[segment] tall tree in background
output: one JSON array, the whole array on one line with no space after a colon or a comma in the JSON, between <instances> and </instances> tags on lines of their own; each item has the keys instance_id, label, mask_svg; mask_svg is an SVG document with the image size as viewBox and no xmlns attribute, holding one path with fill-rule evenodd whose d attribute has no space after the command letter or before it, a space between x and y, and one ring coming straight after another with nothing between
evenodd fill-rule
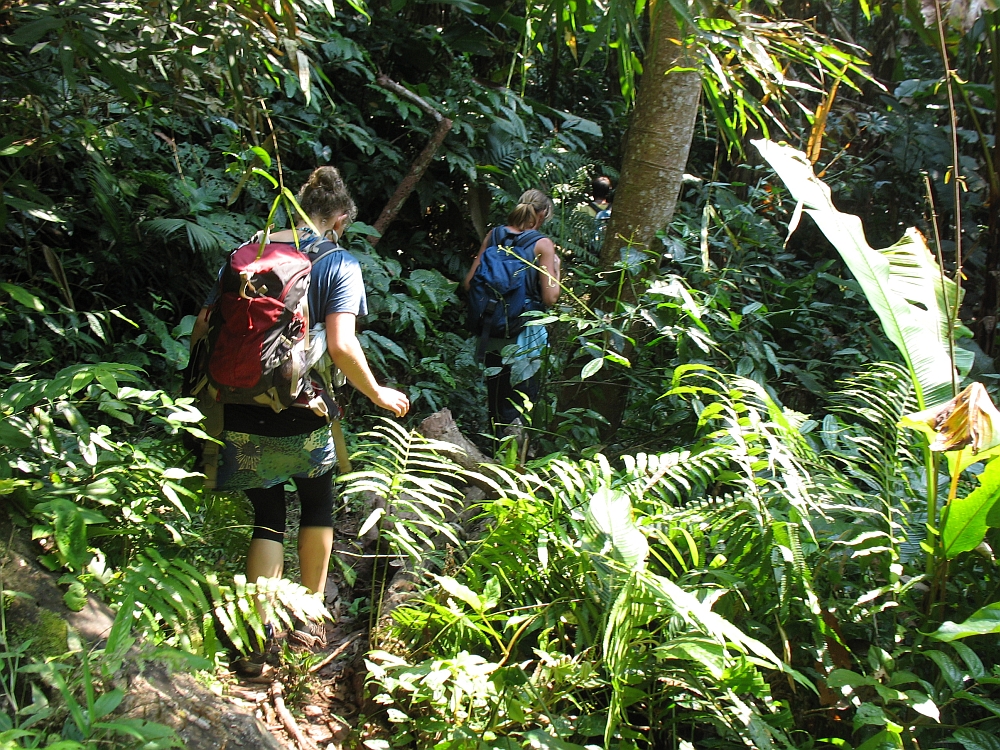
<instances>
[{"instance_id":1,"label":"tall tree in background","mask_svg":"<svg viewBox=\"0 0 1000 750\"><path fill-rule=\"evenodd\" d=\"M656 268L663 248L656 240L657 233L667 229L672 219L694 132L701 92L717 123L719 136L732 151L742 151L742 143L751 127L768 136L770 122L789 135L782 121L791 115L784 105L795 90L823 95L823 86L839 79L856 88L848 75L865 78L857 58L838 49L830 40L802 22L755 15L736 4L660 0L649 5L650 29L642 76L627 133L620 180L611 219L600 256L600 271L606 274L621 266L624 256L645 253L652 257L632 279L633 284ZM627 393L625 379L618 373L597 382L576 382L563 390L561 407L593 409L608 421L605 438L617 429L625 411ZM610 285L595 306L605 313L616 313L620 304L635 301L632 284ZM820 72L808 83L792 79L791 68L795 66ZM615 353L629 357L631 349L626 336L623 350ZM631 256L627 263L630 275L637 266ZM816 118L808 108L810 123Z\"/></svg>"},{"instance_id":2,"label":"tall tree in background","mask_svg":"<svg viewBox=\"0 0 1000 750\"><path fill-rule=\"evenodd\" d=\"M701 78L694 66L696 62L692 54L679 41L681 35L673 8L662 0L650 6L651 26L648 46L644 61L644 75L637 91L635 108L630 118L615 205L600 261L601 269L610 269L621 260L621 249L628 244L647 250L652 250L656 232L668 225L672 218L693 135L701 89Z\"/></svg>"},{"instance_id":3,"label":"tall tree in background","mask_svg":"<svg viewBox=\"0 0 1000 750\"><path fill-rule=\"evenodd\" d=\"M629 122L619 184L610 223L600 257L600 269L612 270L621 261L623 248L633 247L643 251L653 250L657 232L671 222L693 136L701 90L701 78L694 66L693 54L679 42L681 35L673 7L662 0L650 5L651 25L642 78L636 93L636 103ZM617 428L624 410L627 393L624 382L605 382L595 385L582 382L570 386L563 398L570 398L570 406L593 409L608 419L613 429ZM616 300L603 299L597 306L604 309L613 308Z\"/></svg>"}]
</instances>

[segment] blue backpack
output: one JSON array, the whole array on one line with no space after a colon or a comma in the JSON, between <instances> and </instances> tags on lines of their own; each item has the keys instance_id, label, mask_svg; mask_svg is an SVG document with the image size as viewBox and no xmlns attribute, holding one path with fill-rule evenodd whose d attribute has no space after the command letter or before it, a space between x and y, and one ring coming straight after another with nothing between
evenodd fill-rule
<instances>
[{"instance_id":1,"label":"blue backpack","mask_svg":"<svg viewBox=\"0 0 1000 750\"><path fill-rule=\"evenodd\" d=\"M526 321L521 314L532 310L542 310L537 270L530 265L534 263L534 246L544 235L535 229L512 234L504 227L497 227L492 232L491 242L482 255L479 266L470 281L467 324L470 331L480 336L478 358L483 359L488 338L515 339L522 330Z\"/></svg>"}]
</instances>

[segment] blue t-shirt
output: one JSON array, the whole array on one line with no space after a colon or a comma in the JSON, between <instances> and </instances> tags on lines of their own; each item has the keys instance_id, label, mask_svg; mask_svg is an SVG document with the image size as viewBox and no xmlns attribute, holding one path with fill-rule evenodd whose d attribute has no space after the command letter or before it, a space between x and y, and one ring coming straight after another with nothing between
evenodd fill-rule
<instances>
[{"instance_id":1,"label":"blue t-shirt","mask_svg":"<svg viewBox=\"0 0 1000 750\"><path fill-rule=\"evenodd\" d=\"M336 249L314 263L310 276L309 303L309 313L311 326L324 321L327 315L340 312L351 313L361 318L368 314L367 301L360 263L356 258L338 245ZM329 246L318 248L313 253L313 246L319 243L314 242L307 244L303 243L302 249L312 258L321 255Z\"/></svg>"}]
</instances>

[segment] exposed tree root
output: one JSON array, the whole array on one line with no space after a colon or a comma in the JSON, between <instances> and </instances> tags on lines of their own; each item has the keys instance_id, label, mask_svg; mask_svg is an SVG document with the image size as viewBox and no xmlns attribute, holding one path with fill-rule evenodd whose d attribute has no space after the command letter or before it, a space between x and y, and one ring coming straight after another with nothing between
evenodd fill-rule
<instances>
[{"instance_id":1,"label":"exposed tree root","mask_svg":"<svg viewBox=\"0 0 1000 750\"><path fill-rule=\"evenodd\" d=\"M288 734L297 744L301 750L319 750L317 745L303 734L294 718L285 705L283 695L283 687L280 681L275 680L271 685L270 690L271 699L280 722Z\"/></svg>"}]
</instances>

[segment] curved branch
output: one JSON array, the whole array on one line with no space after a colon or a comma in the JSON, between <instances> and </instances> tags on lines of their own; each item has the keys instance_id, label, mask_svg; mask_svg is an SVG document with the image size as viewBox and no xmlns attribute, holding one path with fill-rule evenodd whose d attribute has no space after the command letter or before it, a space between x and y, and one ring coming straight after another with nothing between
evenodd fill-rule
<instances>
[{"instance_id":1,"label":"curved branch","mask_svg":"<svg viewBox=\"0 0 1000 750\"><path fill-rule=\"evenodd\" d=\"M413 163L409 171L387 203L373 226L380 234L371 241L373 245L377 243L386 229L396 217L404 204L428 168L430 163L452 126L452 120L444 116L425 100L383 74L379 74L376 81L378 85L415 104L423 111L435 119L437 126L429 141Z\"/></svg>"}]
</instances>

